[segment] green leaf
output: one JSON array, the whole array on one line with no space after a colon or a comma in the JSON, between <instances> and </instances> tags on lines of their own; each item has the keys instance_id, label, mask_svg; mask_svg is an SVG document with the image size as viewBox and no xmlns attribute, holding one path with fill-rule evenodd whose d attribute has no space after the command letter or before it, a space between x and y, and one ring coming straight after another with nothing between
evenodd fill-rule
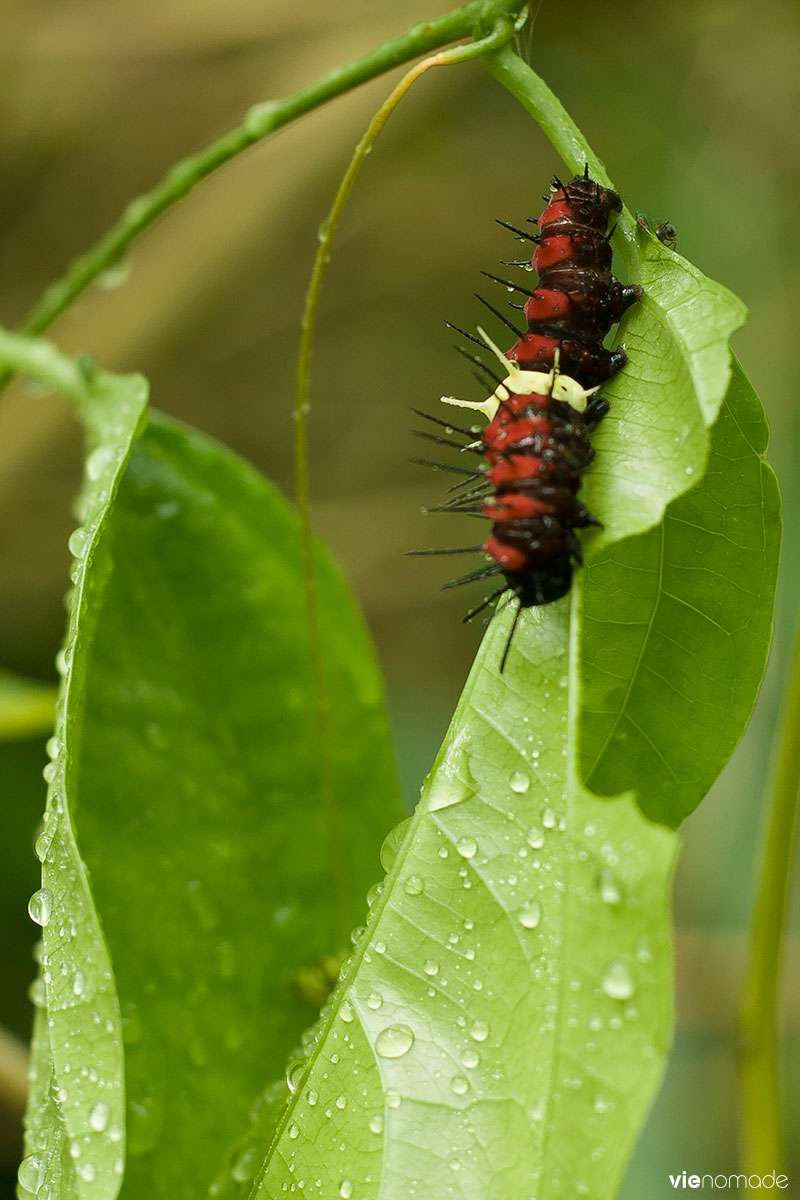
<instances>
[{"instance_id":1,"label":"green leaf","mask_svg":"<svg viewBox=\"0 0 800 1200\"><path fill-rule=\"evenodd\" d=\"M193 432L154 419L134 447L147 395L142 380L108 377L85 363L80 369L42 343L2 336L9 363L69 392L87 424L89 447L79 529L69 541L75 557L69 633L58 663L63 673L44 832L36 842L44 879L30 906L42 926L42 979L35 992L39 1013L20 1196L48 1187L53 1200L84 1200L205 1194L267 1081L284 1075L286 1059L315 1012L309 980L322 986L360 913L382 832L401 813L381 691L366 633L343 582L321 550L315 555L331 740L332 793L326 807L319 763L296 516L266 481L234 455Z\"/></svg>"},{"instance_id":2,"label":"green leaf","mask_svg":"<svg viewBox=\"0 0 800 1200\"><path fill-rule=\"evenodd\" d=\"M29 912L42 927L41 976L36 1001L46 1006L47 1020L38 1020L33 1052L35 1080L27 1117L26 1158L20 1169L20 1196L34 1194L49 1186L52 1196L100 1200L117 1194L124 1162L124 1076L120 1012L109 954L92 896L86 865L77 846L71 802L75 794L83 683L96 610L102 596L105 577L90 570L105 530L119 482L145 411L147 389L140 377L114 377L95 370L89 362L77 367L46 344L3 336L0 353L8 349L10 365L18 365L12 354L18 347L23 357L30 351L30 369L41 379L60 387L72 397L87 428L88 455L80 511L82 524L69 541L76 556L67 636L57 664L63 676L47 775L49 787L43 830L35 845L42 864L42 886L31 899Z\"/></svg>"},{"instance_id":3,"label":"green leaf","mask_svg":"<svg viewBox=\"0 0 800 1200\"><path fill-rule=\"evenodd\" d=\"M504 676L496 673L513 616L508 610L492 622L443 748L341 984L307 1044L307 1065L264 1164L257 1196L269 1200L302 1187L304 1196L391 1200L414 1196L608 1198L614 1195L663 1066L670 1030L669 880L678 838L644 813L677 816L671 773L694 770L692 795L708 784L745 724L765 658L776 557L774 533L761 530L776 512L774 488L759 455L764 446L733 435L722 409L731 374L728 338L745 316L740 302L646 234L624 212L618 235L632 278L646 290L620 330L631 361L607 389L613 408L595 437L596 457L583 493L605 529L584 541L589 567L567 601L523 613ZM637 686L637 657L614 658L616 608L652 599L653 577L647 563L629 563L623 592L595 589L596 565L664 523L670 527L670 561L683 572L686 597L693 558L709 558L710 602L726 609L722 623L731 633L724 730L703 767L686 762L684 723L709 702L708 655L686 653L675 699L666 684L658 704L640 711L646 729L663 717L662 762L610 775L609 798L590 793L581 783L578 735L600 655L616 667L615 687ZM594 177L608 182L593 154L542 82L507 50L487 59L488 66L541 121L575 171L588 162ZM729 517L720 546L720 493L728 496ZM752 432L756 420L748 410L740 418ZM742 579L756 579L742 601Z\"/></svg>"},{"instance_id":4,"label":"green leaf","mask_svg":"<svg viewBox=\"0 0 800 1200\"><path fill-rule=\"evenodd\" d=\"M747 313L740 301L724 288L702 276L692 265L643 232L625 211L620 220L618 237L628 234L632 240L621 242L632 279L644 288L644 297L628 311L618 334L630 357L625 369L602 389L612 406L593 438L597 457L581 488L588 508L603 522L603 529L584 541L588 559L620 539L646 530L662 519L666 505L692 487L705 470L710 447L710 427L716 422L732 376L728 337L743 323Z\"/></svg>"},{"instance_id":5,"label":"green leaf","mask_svg":"<svg viewBox=\"0 0 800 1200\"><path fill-rule=\"evenodd\" d=\"M712 431L712 446L706 472L694 488L670 504L661 522L645 534L623 540L592 560L583 577L582 655L584 679L580 728L582 774L593 791L610 796L626 788L634 788L644 812L652 819L677 826L697 805L726 762L748 721L766 663L771 631L781 531L780 498L774 473L764 460L768 431L760 404L737 363L725 403Z\"/></svg>"},{"instance_id":6,"label":"green leaf","mask_svg":"<svg viewBox=\"0 0 800 1200\"><path fill-rule=\"evenodd\" d=\"M566 601L524 614L530 651L510 657L500 704L495 673L509 628L509 612L494 622L484 642L439 757L335 997L316 1033L306 1069L286 1113L256 1195L268 1200L304 1180L304 1196L405 1200L410 1196L564 1197L609 1195L622 1170L638 1123L660 1074L669 1025L671 981L666 897L677 838L645 820L628 796L602 801L578 787L565 754L570 734Z\"/></svg>"},{"instance_id":7,"label":"green leaf","mask_svg":"<svg viewBox=\"0 0 800 1200\"><path fill-rule=\"evenodd\" d=\"M156 420L138 445L124 480L106 546L109 579L95 634L86 686L77 824L114 965L125 1027L129 1152L123 1196L194 1195L207 1188L266 1082L284 1074L287 1057L315 1011L297 990L302 977L349 943L349 931L360 919L364 890L374 873L381 834L400 811L381 692L362 624L340 577L320 551L317 566L333 752L335 810L323 809L296 517L264 479L235 456L194 433Z\"/></svg>"}]
</instances>

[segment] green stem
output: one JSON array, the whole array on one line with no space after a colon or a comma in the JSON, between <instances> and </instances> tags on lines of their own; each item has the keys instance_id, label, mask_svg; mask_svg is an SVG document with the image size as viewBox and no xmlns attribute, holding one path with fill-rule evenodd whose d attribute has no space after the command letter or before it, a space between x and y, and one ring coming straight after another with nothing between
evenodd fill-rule
<instances>
[{"instance_id":1,"label":"green stem","mask_svg":"<svg viewBox=\"0 0 800 1200\"><path fill-rule=\"evenodd\" d=\"M504 17L513 19L523 7L521 0L474 0L432 21L417 23L406 34L384 43L365 56L335 70L285 99L262 102L249 109L242 123L198 153L177 162L152 190L130 201L118 222L84 255L74 261L62 278L50 286L22 323L21 332L40 334L103 272L117 263L137 236L206 177L260 140L332 99L393 68L452 41L471 36L478 26L489 27ZM9 376L0 374L1 385Z\"/></svg>"},{"instance_id":2,"label":"green stem","mask_svg":"<svg viewBox=\"0 0 800 1200\"><path fill-rule=\"evenodd\" d=\"M740 1050L739 1056L740 1138L742 1166L747 1173L766 1174L782 1167L782 1139L780 1114L778 1004L782 945L798 824L800 788L800 632L798 628L788 684L776 738L777 765L767 811L765 840L750 933L750 946L739 1016Z\"/></svg>"},{"instance_id":3,"label":"green stem","mask_svg":"<svg viewBox=\"0 0 800 1200\"><path fill-rule=\"evenodd\" d=\"M0 327L0 372L24 374L43 386L61 393L80 405L85 400L88 389L88 381L81 366L81 362L61 352L48 342L40 341L26 334L15 333Z\"/></svg>"},{"instance_id":4,"label":"green stem","mask_svg":"<svg viewBox=\"0 0 800 1200\"><path fill-rule=\"evenodd\" d=\"M321 293L335 235L347 201L363 164L379 134L401 99L420 76L434 66L451 65L480 57L484 53L509 41L516 29L516 23L507 18L498 20L496 28L484 39L440 53L418 64L404 76L375 115L358 145L341 182L323 229L305 301L296 380L295 423L295 468L296 502L299 516L309 634L312 680L315 698L323 806L327 814L333 879L333 903L334 945L344 948L347 929L345 858L335 793L328 699L325 678L316 581L313 560L313 539L310 518L308 431L310 367L314 335Z\"/></svg>"},{"instance_id":5,"label":"green stem","mask_svg":"<svg viewBox=\"0 0 800 1200\"><path fill-rule=\"evenodd\" d=\"M587 162L591 176L605 186L613 187L602 161L593 153L579 128L547 85L528 65L507 46L483 57L483 64L492 76L508 90L534 118L568 167L576 174L582 172ZM629 269L635 264L632 250L636 241L634 217L624 209L617 221L617 232L623 236L620 247Z\"/></svg>"}]
</instances>

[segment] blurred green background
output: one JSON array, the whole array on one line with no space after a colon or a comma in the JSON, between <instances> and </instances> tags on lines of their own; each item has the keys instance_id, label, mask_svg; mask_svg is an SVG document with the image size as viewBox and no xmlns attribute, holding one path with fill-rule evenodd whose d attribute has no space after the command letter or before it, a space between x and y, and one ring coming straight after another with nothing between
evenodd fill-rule
<instances>
[{"instance_id":1,"label":"blurred green background","mask_svg":"<svg viewBox=\"0 0 800 1200\"><path fill-rule=\"evenodd\" d=\"M323 302L312 380L312 483L316 528L347 570L367 614L384 668L409 805L434 756L469 667L479 631L460 625L465 597L437 591L446 571L439 562L404 559L405 550L459 538L456 529L418 511L440 494L440 480L411 465L410 406L429 407L442 393L469 392L470 380L441 318L473 325L480 269L517 256L517 244L493 222L497 216L517 224L540 209L539 195L560 162L528 116L476 64L431 74L417 85L383 133L350 203L335 251ZM789 0L676 0L668 5L544 1L524 48L580 125L631 208L676 225L679 251L743 297L752 315L734 346L766 405L787 514L798 510L796 352L800 310L800 8ZM441 0L226 0L3 0L0 16L0 263L0 321L13 326L69 260L102 234L132 196L152 185L172 162L229 129L255 101L285 94L419 20L448 10ZM292 387L301 307L322 219L354 145L390 85L385 77L313 114L223 169L159 222L135 248L123 272L86 295L52 332L64 349L91 352L109 370L141 370L151 379L154 404L238 448L291 494ZM769 750L800 592L799 528L787 522L777 629L770 669L754 720L732 763L688 828L676 885L679 1027L669 1072L626 1183L626 1200L668 1195L667 1172L735 1170L734 1019ZM61 636L71 501L78 481L80 438L64 402L13 386L0 402L0 664L48 681ZM23 909L37 879L30 837L43 805L43 745L30 742L1 747L0 919L2 923L0 1023L26 1036L33 931ZM787 1113L800 1112L800 923L796 889L784 992ZM4 1138L5 1195L12 1195L13 1137ZM793 1123L790 1168L800 1180L800 1134Z\"/></svg>"}]
</instances>

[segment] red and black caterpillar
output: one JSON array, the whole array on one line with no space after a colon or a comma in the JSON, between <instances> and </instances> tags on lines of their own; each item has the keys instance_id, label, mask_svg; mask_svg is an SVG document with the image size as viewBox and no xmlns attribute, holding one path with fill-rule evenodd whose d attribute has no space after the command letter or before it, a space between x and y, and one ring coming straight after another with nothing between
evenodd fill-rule
<instances>
[{"instance_id":1,"label":"red and black caterpillar","mask_svg":"<svg viewBox=\"0 0 800 1200\"><path fill-rule=\"evenodd\" d=\"M476 357L472 359L497 385L488 400L476 404L444 397L444 401L478 409L490 419L477 440L473 431L423 413L451 436L414 431L439 443L477 452L487 464L474 471L442 463L431 464L463 475L447 503L435 510L467 513L492 521L492 534L482 546L419 553L456 553L481 549L490 559L484 567L444 586L449 587L502 574L506 583L466 616L469 620L508 589L520 601L511 636L522 608L551 603L570 591L573 560L581 563L581 547L574 530L597 523L578 498L581 476L595 456L588 436L610 406L596 390L627 363L625 350L604 348L603 337L642 294L641 287L624 285L611 273L612 251L607 230L610 215L623 207L617 193L591 179L587 170L566 184L555 178L535 235L501 223L537 246L529 263L539 276L536 288L529 290L493 276L488 277L528 296L521 308L528 327L522 332L484 299L483 303L518 336L505 355L481 328L472 340L493 353L506 370L501 379ZM465 444L452 440L453 433L467 437Z\"/></svg>"}]
</instances>

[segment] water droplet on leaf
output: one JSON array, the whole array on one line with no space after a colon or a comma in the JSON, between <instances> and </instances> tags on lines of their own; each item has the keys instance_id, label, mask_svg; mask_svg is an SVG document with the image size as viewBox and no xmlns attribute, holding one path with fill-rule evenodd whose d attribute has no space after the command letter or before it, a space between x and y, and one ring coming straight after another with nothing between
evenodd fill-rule
<instances>
[{"instance_id":1,"label":"water droplet on leaf","mask_svg":"<svg viewBox=\"0 0 800 1200\"><path fill-rule=\"evenodd\" d=\"M402 1057L410 1050L414 1042L414 1033L409 1026L402 1024L388 1026L382 1030L377 1037L375 1044L376 1053L381 1057L387 1059L393 1059Z\"/></svg>"},{"instance_id":2,"label":"water droplet on leaf","mask_svg":"<svg viewBox=\"0 0 800 1200\"><path fill-rule=\"evenodd\" d=\"M604 993L614 999L629 999L634 993L636 989L636 984L631 971L627 964L621 960L614 960L609 965L604 975L601 986Z\"/></svg>"}]
</instances>

